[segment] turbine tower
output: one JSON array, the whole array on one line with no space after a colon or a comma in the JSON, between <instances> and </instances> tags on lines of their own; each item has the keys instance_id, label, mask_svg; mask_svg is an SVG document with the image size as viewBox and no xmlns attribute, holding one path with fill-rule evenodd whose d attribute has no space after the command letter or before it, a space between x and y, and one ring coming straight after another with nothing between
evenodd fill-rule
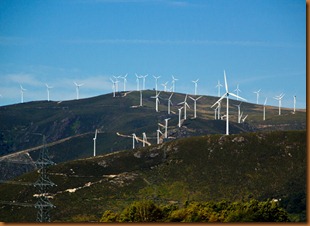
<instances>
[{"instance_id":1,"label":"turbine tower","mask_svg":"<svg viewBox=\"0 0 310 226\"><path fill-rule=\"evenodd\" d=\"M280 95L273 98L279 101L279 115L281 115L281 106L282 98L283 98L285 94L280 94Z\"/></svg>"},{"instance_id":2,"label":"turbine tower","mask_svg":"<svg viewBox=\"0 0 310 226\"><path fill-rule=\"evenodd\" d=\"M173 104L171 100L171 99L173 95L173 92L168 99L168 114L170 114L170 106L174 105Z\"/></svg>"},{"instance_id":3,"label":"turbine tower","mask_svg":"<svg viewBox=\"0 0 310 226\"><path fill-rule=\"evenodd\" d=\"M139 142L137 138L135 133L132 134L133 144L133 149L135 149L135 139L137 143Z\"/></svg>"},{"instance_id":4,"label":"turbine tower","mask_svg":"<svg viewBox=\"0 0 310 226\"><path fill-rule=\"evenodd\" d=\"M226 111L226 135L229 135L229 97L230 95L236 97L237 97L242 100L246 101L245 99L241 97L234 94L235 93L230 93L228 90L228 86L226 78L226 73L224 69L224 73L225 89L226 91L222 97L216 102L211 106L213 107L224 98L226 97L227 102Z\"/></svg>"},{"instance_id":5,"label":"turbine tower","mask_svg":"<svg viewBox=\"0 0 310 226\"><path fill-rule=\"evenodd\" d=\"M24 91L25 91L27 90L23 88L21 84L20 86L21 98L21 103L24 103Z\"/></svg>"},{"instance_id":6,"label":"turbine tower","mask_svg":"<svg viewBox=\"0 0 310 226\"><path fill-rule=\"evenodd\" d=\"M241 123L241 119L242 115L240 112L240 107L242 103L241 101L239 105L234 105L237 106L238 110L238 123Z\"/></svg>"},{"instance_id":7,"label":"turbine tower","mask_svg":"<svg viewBox=\"0 0 310 226\"><path fill-rule=\"evenodd\" d=\"M153 76L155 79L155 89L157 93L158 89L158 79L162 76L156 76L158 77L154 76Z\"/></svg>"},{"instance_id":8,"label":"turbine tower","mask_svg":"<svg viewBox=\"0 0 310 226\"><path fill-rule=\"evenodd\" d=\"M113 85L112 84L113 96L114 98L116 95L116 88L118 82L120 82L116 80L114 81L111 77L110 79Z\"/></svg>"},{"instance_id":9,"label":"turbine tower","mask_svg":"<svg viewBox=\"0 0 310 226\"><path fill-rule=\"evenodd\" d=\"M52 86L48 86L48 84L45 84L47 88L47 100L50 101L50 93L49 89L54 88Z\"/></svg>"},{"instance_id":10,"label":"turbine tower","mask_svg":"<svg viewBox=\"0 0 310 226\"><path fill-rule=\"evenodd\" d=\"M265 122L265 109L267 101L267 97L266 97L263 107L263 119Z\"/></svg>"},{"instance_id":11,"label":"turbine tower","mask_svg":"<svg viewBox=\"0 0 310 226\"><path fill-rule=\"evenodd\" d=\"M160 134L163 135L163 133L161 132L159 128L157 130L157 144L161 143L159 142L160 140Z\"/></svg>"},{"instance_id":12,"label":"turbine tower","mask_svg":"<svg viewBox=\"0 0 310 226\"><path fill-rule=\"evenodd\" d=\"M259 93L261 89L259 89L259 90L252 93L256 93L257 99L256 104L258 104L259 94Z\"/></svg>"},{"instance_id":13,"label":"turbine tower","mask_svg":"<svg viewBox=\"0 0 310 226\"><path fill-rule=\"evenodd\" d=\"M118 86L119 80L117 80L121 77L119 76L113 76L115 79L116 83L115 84L115 88L116 92L120 91L118 90Z\"/></svg>"},{"instance_id":14,"label":"turbine tower","mask_svg":"<svg viewBox=\"0 0 310 226\"><path fill-rule=\"evenodd\" d=\"M136 74L135 73L136 77L137 87L137 91L141 90L140 89L140 80L138 80L142 77L140 76L139 76Z\"/></svg>"},{"instance_id":15,"label":"turbine tower","mask_svg":"<svg viewBox=\"0 0 310 226\"><path fill-rule=\"evenodd\" d=\"M203 96L201 96L195 99L192 97L188 97L194 101L194 118L198 117L197 116L196 113L196 106L197 102L196 104L197 100L198 100Z\"/></svg>"},{"instance_id":16,"label":"turbine tower","mask_svg":"<svg viewBox=\"0 0 310 226\"><path fill-rule=\"evenodd\" d=\"M196 79L198 80L192 81L194 83L195 87L194 95L197 95L197 88L199 79Z\"/></svg>"},{"instance_id":17,"label":"turbine tower","mask_svg":"<svg viewBox=\"0 0 310 226\"><path fill-rule=\"evenodd\" d=\"M170 120L170 118L166 118L168 119L165 119L165 138L168 138L168 132L167 134L168 124L168 120Z\"/></svg>"},{"instance_id":18,"label":"turbine tower","mask_svg":"<svg viewBox=\"0 0 310 226\"><path fill-rule=\"evenodd\" d=\"M85 84L77 84L75 81L74 83L76 87L76 99L79 100L79 88Z\"/></svg>"},{"instance_id":19,"label":"turbine tower","mask_svg":"<svg viewBox=\"0 0 310 226\"><path fill-rule=\"evenodd\" d=\"M120 78L124 79L123 80L123 90L125 93L126 89L127 78L127 74L123 77L120 76Z\"/></svg>"},{"instance_id":20,"label":"turbine tower","mask_svg":"<svg viewBox=\"0 0 310 226\"><path fill-rule=\"evenodd\" d=\"M218 79L218 84L214 87L218 88L218 97L220 97L220 87L222 87L222 83L221 85L219 80Z\"/></svg>"},{"instance_id":21,"label":"turbine tower","mask_svg":"<svg viewBox=\"0 0 310 226\"><path fill-rule=\"evenodd\" d=\"M187 107L190 108L187 102L186 102L188 94L186 94L185 99L184 101L179 103L178 105L183 104L184 104L183 108L184 106L184 120L186 120L187 119L186 110Z\"/></svg>"},{"instance_id":22,"label":"turbine tower","mask_svg":"<svg viewBox=\"0 0 310 226\"><path fill-rule=\"evenodd\" d=\"M182 107L178 109L179 114L179 118L178 127L181 127L181 112L183 108L184 107Z\"/></svg>"},{"instance_id":23,"label":"turbine tower","mask_svg":"<svg viewBox=\"0 0 310 226\"><path fill-rule=\"evenodd\" d=\"M144 75L146 76L142 76L139 78L143 78L143 90L145 90L145 83L146 77L149 75Z\"/></svg>"},{"instance_id":24,"label":"turbine tower","mask_svg":"<svg viewBox=\"0 0 310 226\"><path fill-rule=\"evenodd\" d=\"M175 81L179 80L177 79L172 75L172 92L175 92Z\"/></svg>"},{"instance_id":25,"label":"turbine tower","mask_svg":"<svg viewBox=\"0 0 310 226\"><path fill-rule=\"evenodd\" d=\"M296 106L296 95L293 96L294 100L294 103L293 114L295 114Z\"/></svg>"},{"instance_id":26,"label":"turbine tower","mask_svg":"<svg viewBox=\"0 0 310 226\"><path fill-rule=\"evenodd\" d=\"M98 130L97 128L95 132L95 137L93 138L94 144L93 156L96 156L96 142Z\"/></svg>"},{"instance_id":27,"label":"turbine tower","mask_svg":"<svg viewBox=\"0 0 310 226\"><path fill-rule=\"evenodd\" d=\"M167 82L160 85L164 86L164 91L167 92L167 86L168 82Z\"/></svg>"},{"instance_id":28,"label":"turbine tower","mask_svg":"<svg viewBox=\"0 0 310 226\"><path fill-rule=\"evenodd\" d=\"M142 92L144 91L140 90L140 107L144 106L143 105L143 100L142 96L143 96Z\"/></svg>"},{"instance_id":29,"label":"turbine tower","mask_svg":"<svg viewBox=\"0 0 310 226\"><path fill-rule=\"evenodd\" d=\"M159 96L160 92L155 95L157 96L153 96L150 98L155 98L156 100L156 112L158 112L158 104L160 103L159 98Z\"/></svg>"},{"instance_id":30,"label":"turbine tower","mask_svg":"<svg viewBox=\"0 0 310 226\"><path fill-rule=\"evenodd\" d=\"M241 92L241 90L239 88L239 84L237 84L237 88L233 91L236 91L236 95L239 96L239 92ZM236 99L239 100L239 98ZM239 121L239 123L240 123L240 122Z\"/></svg>"}]
</instances>

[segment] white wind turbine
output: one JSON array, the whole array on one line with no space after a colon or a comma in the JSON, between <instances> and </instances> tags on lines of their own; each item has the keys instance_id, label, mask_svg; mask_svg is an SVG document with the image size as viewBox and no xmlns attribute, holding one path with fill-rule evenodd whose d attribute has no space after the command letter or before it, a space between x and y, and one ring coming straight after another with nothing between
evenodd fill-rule
<instances>
[{"instance_id":1,"label":"white wind turbine","mask_svg":"<svg viewBox=\"0 0 310 226\"><path fill-rule=\"evenodd\" d=\"M131 149L135 149L135 139L137 143L139 142L137 137L135 133L132 134L133 144L133 148Z\"/></svg>"},{"instance_id":2,"label":"white wind turbine","mask_svg":"<svg viewBox=\"0 0 310 226\"><path fill-rule=\"evenodd\" d=\"M239 92L241 92L241 90L239 88L239 84L237 84L237 88L233 91L236 91L236 95L239 96ZM238 97L237 100L239 99ZM239 121L239 123L240 123L240 122Z\"/></svg>"},{"instance_id":3,"label":"white wind turbine","mask_svg":"<svg viewBox=\"0 0 310 226\"><path fill-rule=\"evenodd\" d=\"M179 80L177 79L172 75L172 92L175 92L175 81Z\"/></svg>"},{"instance_id":4,"label":"white wind turbine","mask_svg":"<svg viewBox=\"0 0 310 226\"><path fill-rule=\"evenodd\" d=\"M118 90L118 86L119 80L118 79L122 76L112 76L115 78L116 82L115 86L116 84L115 88L116 92L120 91Z\"/></svg>"},{"instance_id":5,"label":"white wind turbine","mask_svg":"<svg viewBox=\"0 0 310 226\"><path fill-rule=\"evenodd\" d=\"M158 79L162 76L156 76L158 77L154 76L153 76L155 79L155 89L157 93L158 89Z\"/></svg>"},{"instance_id":6,"label":"white wind turbine","mask_svg":"<svg viewBox=\"0 0 310 226\"><path fill-rule=\"evenodd\" d=\"M76 95L77 95L76 99L79 100L79 88L85 84L81 83L83 84L77 84L75 81L74 83L76 87Z\"/></svg>"},{"instance_id":7,"label":"white wind turbine","mask_svg":"<svg viewBox=\"0 0 310 226\"><path fill-rule=\"evenodd\" d=\"M120 78L124 79L123 80L123 90L125 93L126 89L127 78L127 74L123 77L120 76Z\"/></svg>"},{"instance_id":8,"label":"white wind turbine","mask_svg":"<svg viewBox=\"0 0 310 226\"><path fill-rule=\"evenodd\" d=\"M167 134L168 124L168 120L170 120L170 118L166 118L168 119L165 119L165 138L168 138L168 132Z\"/></svg>"},{"instance_id":9,"label":"white wind turbine","mask_svg":"<svg viewBox=\"0 0 310 226\"><path fill-rule=\"evenodd\" d=\"M283 98L285 94L281 93L283 94L281 94L278 96L277 96L273 98L279 101L279 115L281 115L281 106L282 98Z\"/></svg>"},{"instance_id":10,"label":"white wind turbine","mask_svg":"<svg viewBox=\"0 0 310 226\"><path fill-rule=\"evenodd\" d=\"M241 101L239 105L234 105L237 106L238 110L238 123L241 123L241 119L242 115L240 112L240 107L242 103Z\"/></svg>"},{"instance_id":11,"label":"white wind turbine","mask_svg":"<svg viewBox=\"0 0 310 226\"><path fill-rule=\"evenodd\" d=\"M48 84L45 84L47 88L47 100L50 101L50 89L54 87L50 86L48 86Z\"/></svg>"},{"instance_id":12,"label":"white wind turbine","mask_svg":"<svg viewBox=\"0 0 310 226\"><path fill-rule=\"evenodd\" d=\"M144 106L143 105L143 103L142 100L143 102L142 97L142 92L144 91L140 90L140 107Z\"/></svg>"},{"instance_id":13,"label":"white wind turbine","mask_svg":"<svg viewBox=\"0 0 310 226\"><path fill-rule=\"evenodd\" d=\"M179 114L179 118L178 127L181 127L181 112L183 108L184 107L182 107L178 109Z\"/></svg>"},{"instance_id":14,"label":"white wind turbine","mask_svg":"<svg viewBox=\"0 0 310 226\"><path fill-rule=\"evenodd\" d=\"M246 118L249 116L247 115L242 119L242 123L244 123Z\"/></svg>"},{"instance_id":15,"label":"white wind turbine","mask_svg":"<svg viewBox=\"0 0 310 226\"><path fill-rule=\"evenodd\" d=\"M94 147L93 156L96 156L96 142L98 130L97 128L95 132L95 137L93 139L94 143Z\"/></svg>"},{"instance_id":16,"label":"white wind turbine","mask_svg":"<svg viewBox=\"0 0 310 226\"><path fill-rule=\"evenodd\" d=\"M141 90L140 89L140 80L138 79L142 78L136 74L135 73L136 77L137 87L137 91Z\"/></svg>"},{"instance_id":17,"label":"white wind turbine","mask_svg":"<svg viewBox=\"0 0 310 226\"><path fill-rule=\"evenodd\" d=\"M259 94L259 93L261 90L260 88L259 90L252 93L256 93L257 99L256 104L258 104Z\"/></svg>"},{"instance_id":18,"label":"white wind turbine","mask_svg":"<svg viewBox=\"0 0 310 226\"><path fill-rule=\"evenodd\" d=\"M164 86L164 91L167 92L167 86L168 82L167 82L160 85Z\"/></svg>"},{"instance_id":19,"label":"white wind turbine","mask_svg":"<svg viewBox=\"0 0 310 226\"><path fill-rule=\"evenodd\" d=\"M295 114L296 106L296 95L293 96L294 100L294 103L293 114Z\"/></svg>"},{"instance_id":20,"label":"white wind turbine","mask_svg":"<svg viewBox=\"0 0 310 226\"><path fill-rule=\"evenodd\" d=\"M187 107L190 108L187 102L186 102L188 94L186 94L184 101L179 103L178 105L183 104L184 104L183 108L184 106L184 120L188 119L187 118L186 115L187 117L186 113L186 109Z\"/></svg>"},{"instance_id":21,"label":"white wind turbine","mask_svg":"<svg viewBox=\"0 0 310 226\"><path fill-rule=\"evenodd\" d=\"M143 147L145 147L145 143L149 142L147 141L147 137L145 132L144 132L142 133L143 137L142 140L143 138Z\"/></svg>"},{"instance_id":22,"label":"white wind turbine","mask_svg":"<svg viewBox=\"0 0 310 226\"><path fill-rule=\"evenodd\" d=\"M226 135L229 135L229 97L230 95L235 97L239 97L238 98L243 100L246 101L245 99L241 97L234 94L235 93L230 93L228 90L228 86L226 78L226 73L224 69L224 75L225 87L226 91L222 97L216 102L211 107L215 106L219 102L224 98L226 97L227 102L226 111Z\"/></svg>"},{"instance_id":23,"label":"white wind turbine","mask_svg":"<svg viewBox=\"0 0 310 226\"><path fill-rule=\"evenodd\" d=\"M195 99L195 98L189 96L189 98L193 100L194 102L194 118L198 117L197 116L196 111L196 106L197 102L196 104L197 100L199 100L202 96L199 97Z\"/></svg>"},{"instance_id":24,"label":"white wind turbine","mask_svg":"<svg viewBox=\"0 0 310 226\"><path fill-rule=\"evenodd\" d=\"M118 81L116 80L114 81L111 77L110 79L111 81L113 85L112 84L113 93L113 97L117 96L116 95L116 88Z\"/></svg>"},{"instance_id":25,"label":"white wind turbine","mask_svg":"<svg viewBox=\"0 0 310 226\"><path fill-rule=\"evenodd\" d=\"M144 75L146 76L142 76L139 78L143 78L143 90L145 90L145 83L146 77L149 75Z\"/></svg>"},{"instance_id":26,"label":"white wind turbine","mask_svg":"<svg viewBox=\"0 0 310 226\"><path fill-rule=\"evenodd\" d=\"M160 134L163 135L163 134L159 128L157 130L157 144L161 143L159 142L160 140Z\"/></svg>"},{"instance_id":27,"label":"white wind turbine","mask_svg":"<svg viewBox=\"0 0 310 226\"><path fill-rule=\"evenodd\" d=\"M173 95L173 92L168 99L168 114L170 114L170 106L174 105L173 104L171 100L171 99Z\"/></svg>"},{"instance_id":28,"label":"white wind turbine","mask_svg":"<svg viewBox=\"0 0 310 226\"><path fill-rule=\"evenodd\" d=\"M267 101L267 97L266 97L263 107L263 119L265 122L265 109Z\"/></svg>"},{"instance_id":29,"label":"white wind turbine","mask_svg":"<svg viewBox=\"0 0 310 226\"><path fill-rule=\"evenodd\" d=\"M151 97L151 98L155 98L156 100L156 112L158 112L158 104L160 103L159 98L159 96L160 92L156 94L156 95Z\"/></svg>"},{"instance_id":30,"label":"white wind turbine","mask_svg":"<svg viewBox=\"0 0 310 226\"><path fill-rule=\"evenodd\" d=\"M220 97L220 87L222 87L222 83L221 85L219 80L218 79L218 84L214 87L218 88L218 97Z\"/></svg>"},{"instance_id":31,"label":"white wind turbine","mask_svg":"<svg viewBox=\"0 0 310 226\"><path fill-rule=\"evenodd\" d=\"M197 88L199 79L196 79L198 80L192 81L194 83L195 87L194 95L197 95Z\"/></svg>"},{"instance_id":32,"label":"white wind turbine","mask_svg":"<svg viewBox=\"0 0 310 226\"><path fill-rule=\"evenodd\" d=\"M21 84L20 86L21 98L21 103L24 103L24 91L25 91L27 90L23 88Z\"/></svg>"}]
</instances>

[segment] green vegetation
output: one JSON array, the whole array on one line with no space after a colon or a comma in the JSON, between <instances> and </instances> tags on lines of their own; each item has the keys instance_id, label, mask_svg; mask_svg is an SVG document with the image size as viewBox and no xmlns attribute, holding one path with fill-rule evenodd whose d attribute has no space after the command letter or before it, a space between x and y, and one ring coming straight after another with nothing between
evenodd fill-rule
<instances>
[{"instance_id":1,"label":"green vegetation","mask_svg":"<svg viewBox=\"0 0 310 226\"><path fill-rule=\"evenodd\" d=\"M49 177L58 186L52 188L50 194L54 198L50 200L56 207L51 213L53 221L60 222L99 221L106 210L106 216L113 219L119 214L135 202L146 200L152 201L155 207L150 204L149 208L158 208L162 210L163 206L168 206L166 212L170 212L171 204L175 204L180 215L187 202L188 206L203 205L207 203L219 203L223 200L232 204L236 202L243 204L250 203L252 199L262 202L274 199L280 200L276 203L288 213L289 221L306 222L306 131L275 131L271 132L243 133L229 136L219 135L209 135L179 139L161 144L134 150L123 151L61 163L49 168ZM0 187L0 201L14 201L24 203L34 203L38 200L32 195L37 192L33 187L3 183ZM0 221L11 222L35 222L35 210L31 208L5 205L0 205ZM15 181L34 182L38 177L37 172L32 172L14 179ZM243 219L241 213L236 213L233 219Z\"/></svg>"},{"instance_id":2,"label":"green vegetation","mask_svg":"<svg viewBox=\"0 0 310 226\"><path fill-rule=\"evenodd\" d=\"M197 202L185 203L182 208L175 204L165 205L157 205L151 201L145 201L135 202L128 206L120 213L115 213L109 210L105 211L101 217L100 222L289 222L288 213L279 206L278 201L270 200L260 202L257 200L252 199L247 202L226 202L228 201L199 203Z\"/></svg>"}]
</instances>

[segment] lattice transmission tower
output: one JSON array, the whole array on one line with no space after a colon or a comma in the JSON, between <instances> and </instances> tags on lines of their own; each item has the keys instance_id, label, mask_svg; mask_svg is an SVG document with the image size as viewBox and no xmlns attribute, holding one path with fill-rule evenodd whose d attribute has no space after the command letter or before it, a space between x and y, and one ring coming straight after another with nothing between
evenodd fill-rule
<instances>
[{"instance_id":1,"label":"lattice transmission tower","mask_svg":"<svg viewBox=\"0 0 310 226\"><path fill-rule=\"evenodd\" d=\"M46 146L46 139L44 135L43 136L43 146L39 154L39 157L37 161L36 160L36 165L38 169L40 174L39 178L34 184L35 187L38 188L39 193L38 196L38 200L35 204L35 208L39 209L38 210L37 217L37 222L49 222L51 221L50 216L50 210L55 207L49 200L48 192L49 190L52 186L56 186L49 178L47 172L47 167L55 164L54 162L50 160Z\"/></svg>"}]
</instances>

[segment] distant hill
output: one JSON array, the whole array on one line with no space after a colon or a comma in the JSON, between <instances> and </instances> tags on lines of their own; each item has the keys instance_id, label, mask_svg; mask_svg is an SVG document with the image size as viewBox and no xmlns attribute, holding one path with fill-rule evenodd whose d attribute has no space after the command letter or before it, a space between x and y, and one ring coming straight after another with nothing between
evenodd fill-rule
<instances>
[{"instance_id":1,"label":"distant hill","mask_svg":"<svg viewBox=\"0 0 310 226\"><path fill-rule=\"evenodd\" d=\"M161 91L160 98L159 112L155 112L155 99L150 98L155 95L155 91L147 90L143 92L143 107L139 107L140 92L120 92L114 99L110 94L84 99L60 102L38 101L0 107L0 180L12 178L35 168L33 161L36 160L43 138L37 134L42 134L46 136L52 159L55 163L93 156L93 139L95 130L100 129L97 140L97 155L132 148L132 138L118 136L116 132L129 136L134 133L142 139L142 133L146 132L149 143L156 144L156 132L159 123L164 124L164 119L169 117L169 140L209 134L225 134L225 120L214 120L214 110L209 107L219 98L208 96L204 96L197 101L197 118L193 120L193 101L188 98L188 102L191 108L187 110L187 120L183 122L182 127L178 127L178 104L184 100L185 94L175 93L171 99L173 103L171 116L167 114L167 104L170 93ZM292 114L292 109L282 109L282 116L277 115L278 111L277 107L266 106L266 121L262 121L262 106L248 103L242 103L241 108L243 116L248 115L245 123L237 124L237 105L240 101L230 100L230 132L234 134L265 130L304 130L306 126L306 113L304 109ZM223 101L221 114L225 115L226 101ZM17 164L25 161L30 164ZM142 147L141 142L137 146Z\"/></svg>"},{"instance_id":2,"label":"distant hill","mask_svg":"<svg viewBox=\"0 0 310 226\"><path fill-rule=\"evenodd\" d=\"M162 204L174 203L178 205L183 205L185 201L217 201L224 200L233 201L248 200L254 198L260 200L275 199L279 200L281 206L289 212L292 220L306 221L306 131L274 131L268 132L243 133L228 136L222 135L208 135L185 138L133 150L121 151L99 156L76 160L58 164L49 168L49 175L52 181L56 183L58 187L53 187L49 195L53 197L50 201L57 207L51 211L52 221L59 222L75 221L81 219L92 221L98 221L105 210L119 211L135 200L149 199ZM13 184L1 184L0 189L1 196L0 203L11 201L18 203L35 203L37 199L32 196L37 192L33 187ZM0 204L0 221L11 222L24 222L35 221L36 212L34 208ZM32 172L15 179L14 182L35 182L38 176L37 172Z\"/></svg>"}]
</instances>

